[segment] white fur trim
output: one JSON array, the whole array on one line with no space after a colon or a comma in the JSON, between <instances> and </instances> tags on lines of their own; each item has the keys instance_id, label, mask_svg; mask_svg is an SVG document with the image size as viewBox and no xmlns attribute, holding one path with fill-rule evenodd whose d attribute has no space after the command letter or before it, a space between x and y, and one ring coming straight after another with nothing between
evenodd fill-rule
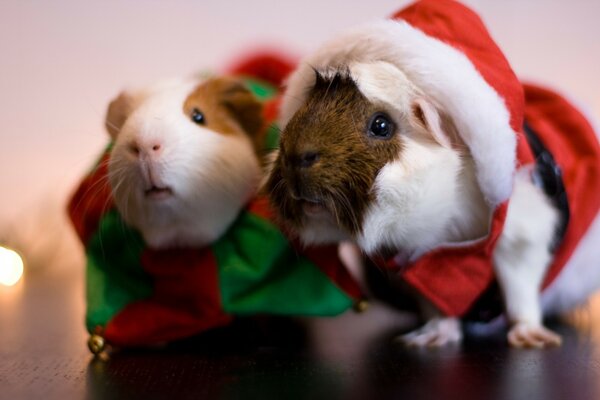
<instances>
[{"instance_id":1,"label":"white fur trim","mask_svg":"<svg viewBox=\"0 0 600 400\"><path fill-rule=\"evenodd\" d=\"M306 98L307 92L314 83L315 77L312 68L347 70L352 63L384 61L397 67L429 98L452 118L464 141L468 145L475 160L478 181L487 201L492 205L496 205L508 199L511 194L516 157L516 135L510 126L510 115L503 100L493 88L486 82L466 56L452 47L426 34L403 21L386 20L368 24L342 34L322 47L303 62L290 78L282 106L280 122L283 128Z\"/></svg>"}]
</instances>

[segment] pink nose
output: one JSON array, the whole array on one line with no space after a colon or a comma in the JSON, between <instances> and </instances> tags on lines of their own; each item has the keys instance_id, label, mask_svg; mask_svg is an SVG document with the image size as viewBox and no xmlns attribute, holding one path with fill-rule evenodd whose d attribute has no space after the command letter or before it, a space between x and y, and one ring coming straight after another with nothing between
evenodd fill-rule
<instances>
[{"instance_id":1,"label":"pink nose","mask_svg":"<svg viewBox=\"0 0 600 400\"><path fill-rule=\"evenodd\" d=\"M136 157L147 156L151 157L156 156L159 154L162 148L162 144L157 142L152 142L140 144L140 142L134 140L130 142L127 146L129 152Z\"/></svg>"}]
</instances>

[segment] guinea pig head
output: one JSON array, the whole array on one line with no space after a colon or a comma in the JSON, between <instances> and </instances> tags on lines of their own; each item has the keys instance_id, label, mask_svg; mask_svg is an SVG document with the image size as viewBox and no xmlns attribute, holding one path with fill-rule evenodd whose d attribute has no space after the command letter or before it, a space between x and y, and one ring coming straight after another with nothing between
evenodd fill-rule
<instances>
[{"instance_id":1,"label":"guinea pig head","mask_svg":"<svg viewBox=\"0 0 600 400\"><path fill-rule=\"evenodd\" d=\"M436 203L445 201L451 203L458 190L458 179L462 166L461 156L455 145L457 136L438 109L396 67L384 62L350 64L342 67L315 68L308 80L304 69L305 86L300 90L286 93L283 108L287 110L293 109L283 128L278 154L273 162L266 187L270 192L272 202L282 217L298 234L305 243L322 243L353 239L367 252L371 253L411 245L406 241L419 240L428 231L435 237L437 230L443 230L448 217Z\"/></svg>"},{"instance_id":2,"label":"guinea pig head","mask_svg":"<svg viewBox=\"0 0 600 400\"><path fill-rule=\"evenodd\" d=\"M106 121L106 127L114 142L109 163L109 178L116 206L126 222L140 231L148 245L156 248L206 245L221 236L256 190L260 177L261 170L258 156L262 142L262 106L241 82L233 78L219 77L200 82L180 81L166 83L142 91L121 93L109 106Z\"/></svg>"}]
</instances>

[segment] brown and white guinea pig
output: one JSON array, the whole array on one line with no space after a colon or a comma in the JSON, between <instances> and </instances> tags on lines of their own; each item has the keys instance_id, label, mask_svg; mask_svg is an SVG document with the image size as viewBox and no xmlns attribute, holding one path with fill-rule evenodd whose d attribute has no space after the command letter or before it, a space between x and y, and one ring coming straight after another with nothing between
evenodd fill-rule
<instances>
[{"instance_id":1,"label":"brown and white guinea pig","mask_svg":"<svg viewBox=\"0 0 600 400\"><path fill-rule=\"evenodd\" d=\"M262 141L263 122L261 104L239 79L227 77L217 77L204 80L193 79L168 81L143 90L122 92L109 106L106 121L106 126L114 142L109 164L109 179L115 203L124 220L133 227L138 229L149 246L155 248L190 246L202 246L210 243L222 235L238 214L243 205L254 195L261 176L261 169L258 154Z\"/></svg>"},{"instance_id":2,"label":"brown and white guinea pig","mask_svg":"<svg viewBox=\"0 0 600 400\"><path fill-rule=\"evenodd\" d=\"M486 234L489 224L489 210L474 178L473 160L461 145L450 145L451 140L458 139L451 123L401 71L385 62L347 64L341 68L325 68L310 72L314 77L303 103L283 126L280 147L267 184L273 202L284 221L291 225L305 244L320 244L345 241L355 242L368 256L401 254L407 259L416 258L442 243L474 240ZM435 312L432 317L438 336L419 339L410 344L443 344L461 339L458 320L442 319ZM288 103L296 103L297 94L289 94L284 102L284 122Z\"/></svg>"},{"instance_id":3,"label":"brown and white guinea pig","mask_svg":"<svg viewBox=\"0 0 600 400\"><path fill-rule=\"evenodd\" d=\"M532 165L519 165L516 160L517 134L522 128L513 124L510 112L523 106L521 85L475 14L455 1L421 1L398 13L395 20L377 21L339 35L304 60L289 79L280 115L281 141L265 185L280 216L308 244L353 241L366 255L393 258L396 264L412 266L441 247L460 255L475 249L488 258L476 261L490 266L488 273L497 280L503 294L509 327L508 340L513 346L542 347L560 344L560 337L543 326L543 311L560 311L583 300L600 283L599 273L584 279L580 269L548 289L554 293L543 310L539 292L554 255L551 248L561 221L559 210L532 179ZM426 324L401 338L411 346L438 346L462 340L459 315L448 313L421 297ZM434 277L437 285L458 285L454 275L444 281ZM460 273L459 257L443 264ZM443 276L444 270L434 266L428 270ZM480 73L502 82L492 85ZM502 209L510 198L508 215ZM459 49L474 50L466 57ZM457 40L471 40L463 47ZM473 53L483 61L470 59ZM571 284L571 292L562 289ZM420 281L422 289L429 283Z\"/></svg>"}]
</instances>

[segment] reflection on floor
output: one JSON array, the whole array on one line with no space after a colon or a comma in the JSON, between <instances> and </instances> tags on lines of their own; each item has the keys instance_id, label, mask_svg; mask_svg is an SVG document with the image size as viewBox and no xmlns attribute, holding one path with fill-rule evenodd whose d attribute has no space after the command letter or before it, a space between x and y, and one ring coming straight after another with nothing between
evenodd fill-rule
<instances>
[{"instance_id":1,"label":"reflection on floor","mask_svg":"<svg viewBox=\"0 0 600 400\"><path fill-rule=\"evenodd\" d=\"M392 341L393 337L414 325L415 317L374 305L366 312L359 314L350 313L335 319L301 321L282 318L262 318L237 321L233 326L162 348L129 350L113 353L106 360L92 359L85 346L86 334L83 328L84 296L82 273L63 271L59 273L44 271L26 276L22 283L8 290L0 289L0 398L161 398L184 399L188 398L367 399L371 398L494 399L600 399L600 295L595 296L587 306L571 314L565 322L552 322L552 327L564 336L562 348L547 350L517 350L506 347L503 333L489 337L469 337L462 346L433 350L407 349Z\"/></svg>"}]
</instances>

